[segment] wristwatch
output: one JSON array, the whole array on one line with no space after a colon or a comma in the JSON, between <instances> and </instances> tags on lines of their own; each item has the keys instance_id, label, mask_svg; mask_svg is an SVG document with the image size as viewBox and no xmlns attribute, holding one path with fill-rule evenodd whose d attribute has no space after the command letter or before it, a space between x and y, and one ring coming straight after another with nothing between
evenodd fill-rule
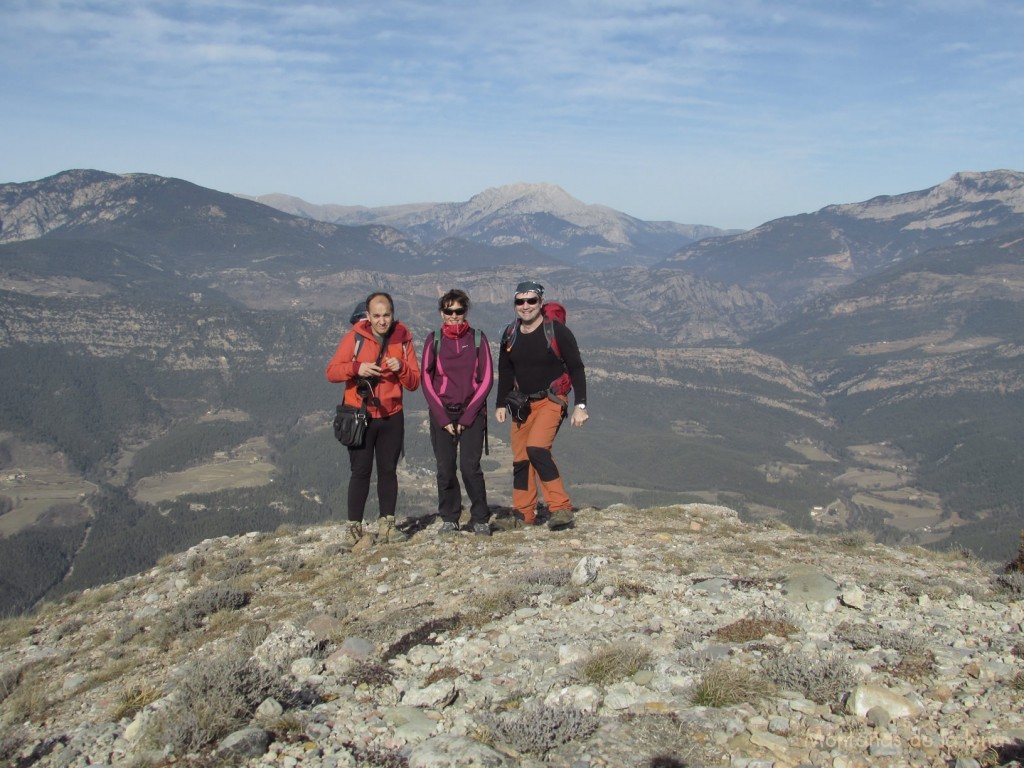
<instances>
[{"instance_id":1,"label":"wristwatch","mask_svg":"<svg viewBox=\"0 0 1024 768\"><path fill-rule=\"evenodd\" d=\"M575 407L580 408L586 410L587 407L585 403L577 403Z\"/></svg>"}]
</instances>

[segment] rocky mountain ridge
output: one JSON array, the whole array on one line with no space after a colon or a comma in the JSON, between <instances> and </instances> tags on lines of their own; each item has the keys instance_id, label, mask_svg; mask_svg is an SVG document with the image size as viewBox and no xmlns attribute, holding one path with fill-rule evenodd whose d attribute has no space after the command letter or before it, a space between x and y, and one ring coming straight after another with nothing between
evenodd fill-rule
<instances>
[{"instance_id":1,"label":"rocky mountain ridge","mask_svg":"<svg viewBox=\"0 0 1024 768\"><path fill-rule=\"evenodd\" d=\"M879 546L857 532L834 537L806 535L775 524L744 525L727 507L693 504L637 510L623 505L579 510L577 528L556 533L537 527L479 536L437 537L438 522L415 521L404 545L363 543L347 554L340 524L207 540L134 577L69 596L28 616L0 622L0 758L16 766L208 764L342 766L641 766L944 766L1017 765L1024 756L1024 715L1020 713L1023 605L1020 575L1003 575L962 554Z\"/></svg>"},{"instance_id":2,"label":"rocky mountain ridge","mask_svg":"<svg viewBox=\"0 0 1024 768\"><path fill-rule=\"evenodd\" d=\"M494 246L525 243L568 262L591 268L651 263L687 243L734 232L709 226L644 221L605 206L584 204L556 185L543 183L518 183L488 189L461 203L421 203L369 208L362 206L314 205L298 198L280 194L246 197L286 212L318 220L347 225L382 224L402 231L426 243L434 243L448 236Z\"/></svg>"},{"instance_id":3,"label":"rocky mountain ridge","mask_svg":"<svg viewBox=\"0 0 1024 768\"><path fill-rule=\"evenodd\" d=\"M817 212L776 219L743 234L704 240L681 249L659 266L674 266L716 281L739 284L751 290L763 292L779 303L798 303L835 290L933 249L982 241L1024 230L1024 173L1005 169L988 172L962 172L927 190L891 196L882 196L860 203L827 206Z\"/></svg>"}]
</instances>

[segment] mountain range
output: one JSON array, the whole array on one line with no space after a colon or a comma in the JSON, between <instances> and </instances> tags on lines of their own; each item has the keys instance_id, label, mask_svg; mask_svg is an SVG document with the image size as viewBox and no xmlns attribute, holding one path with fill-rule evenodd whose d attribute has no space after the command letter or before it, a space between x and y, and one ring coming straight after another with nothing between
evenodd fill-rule
<instances>
[{"instance_id":1,"label":"mountain range","mask_svg":"<svg viewBox=\"0 0 1024 768\"><path fill-rule=\"evenodd\" d=\"M316 220L347 225L385 225L400 230L428 246L453 237L481 245L500 247L516 244L527 245L570 264L595 268L653 263L685 245L704 238L734 233L709 226L643 221L604 206L583 204L556 185L520 183L486 190L461 203L428 203L369 208L362 206L316 205L288 195L273 194L250 198L282 211Z\"/></svg>"},{"instance_id":2,"label":"mountain range","mask_svg":"<svg viewBox=\"0 0 1024 768\"><path fill-rule=\"evenodd\" d=\"M584 206L553 185L515 185L488 190L465 203L421 204L375 209L307 206L298 216L281 209L296 199L267 204L161 176L73 170L35 182L0 185L0 610L24 610L39 599L128 575L203 538L335 517L344 509L345 475L327 425L338 395L320 373L347 327L351 307L372 289L389 290L417 340L437 325L436 299L449 286L464 287L473 298L472 321L494 341L512 316L508 291L525 274L540 280L566 307L587 362L592 416L586 428L560 436L558 448L578 504L724 502L749 519L773 517L817 531L865 528L882 541L965 546L988 556L1006 556L1024 519L1022 368L1024 272L1024 174L1013 171L959 173L929 190L824 208L737 233L634 219L601 206ZM425 514L432 506L432 455L421 428L426 408L415 393L406 400L411 421L400 501L409 514ZM496 501L508 493L510 459L501 432L493 427L487 480Z\"/></svg>"}]
</instances>

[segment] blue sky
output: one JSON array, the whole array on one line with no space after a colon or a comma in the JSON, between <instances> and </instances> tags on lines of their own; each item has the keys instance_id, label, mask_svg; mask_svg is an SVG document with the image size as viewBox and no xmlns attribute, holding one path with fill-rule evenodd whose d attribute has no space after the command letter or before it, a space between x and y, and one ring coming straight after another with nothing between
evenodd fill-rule
<instances>
[{"instance_id":1,"label":"blue sky","mask_svg":"<svg viewBox=\"0 0 1024 768\"><path fill-rule=\"evenodd\" d=\"M72 167L173 176L227 192L292 194L314 203L361 205L462 201L487 188L521 181L555 183L583 202L607 205L642 219L747 228L778 217L934 186L960 170L1024 169L1024 7L1020 0L475 0L363 0L294 2L255 0L5 0L0 33L0 182L35 180Z\"/></svg>"}]
</instances>

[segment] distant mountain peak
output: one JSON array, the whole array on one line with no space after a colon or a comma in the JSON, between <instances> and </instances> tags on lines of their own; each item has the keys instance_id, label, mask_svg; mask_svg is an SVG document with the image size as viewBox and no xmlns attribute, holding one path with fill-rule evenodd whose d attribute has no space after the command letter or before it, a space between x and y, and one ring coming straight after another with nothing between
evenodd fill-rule
<instances>
[{"instance_id":1,"label":"distant mountain peak","mask_svg":"<svg viewBox=\"0 0 1024 768\"><path fill-rule=\"evenodd\" d=\"M527 183L522 182L487 189L471 198L466 205L471 208L478 208L489 213L494 213L504 209L523 214L530 213L550 213L556 215L563 213L580 213L592 207L585 204L570 195L558 185L547 183Z\"/></svg>"}]
</instances>

